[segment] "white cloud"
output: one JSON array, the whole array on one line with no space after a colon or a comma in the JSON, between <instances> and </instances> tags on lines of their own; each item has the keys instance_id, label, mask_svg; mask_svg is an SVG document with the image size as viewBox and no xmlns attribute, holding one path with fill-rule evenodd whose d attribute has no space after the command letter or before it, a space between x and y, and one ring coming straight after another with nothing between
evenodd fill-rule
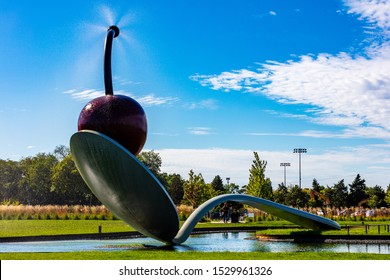
<instances>
[{"instance_id":1,"label":"white cloud","mask_svg":"<svg viewBox=\"0 0 390 280\"><path fill-rule=\"evenodd\" d=\"M240 69L215 75L195 75L191 77L202 85L227 92L234 90L266 95L280 103L289 104L306 104L314 107L311 112L305 111L306 115L312 122L327 125L348 127L343 133L343 136L385 138L389 140L390 130L390 79L390 41L387 39L380 42L375 42L366 48L364 54L358 55L347 54L342 52L334 55L324 53L316 55L302 55L298 60L282 62L268 61L259 65L257 70ZM350 7L349 12L361 15L361 19L367 20L371 24L376 24L383 29L389 29L390 7L389 1L371 1L367 0L355 1L350 0L345 3Z\"/></svg>"},{"instance_id":2,"label":"white cloud","mask_svg":"<svg viewBox=\"0 0 390 280\"><path fill-rule=\"evenodd\" d=\"M320 184L330 186L338 182L339 180L344 179L346 184L351 183L358 172L364 178L369 186L373 186L377 184L385 188L390 182L390 171L389 173L390 153L388 147L370 146L350 148L343 148L336 150L325 151L321 154L316 154L308 148L307 154L302 154L302 187L310 187L313 179L316 178ZM195 173L201 173L207 182L211 182L215 175L220 175L223 179L230 177L232 183L236 183L242 186L248 183L249 172L253 159L253 151L249 150L215 149L168 149L154 150L162 157L162 171L169 173L179 173L183 178L188 179L188 173L192 168ZM281 162L290 162L291 166L287 168L287 184L299 184L298 161L298 156L291 151L258 151L261 159L267 161L266 176L270 178L275 189L283 180L283 168L279 166Z\"/></svg>"},{"instance_id":3,"label":"white cloud","mask_svg":"<svg viewBox=\"0 0 390 280\"><path fill-rule=\"evenodd\" d=\"M147 107L154 106L166 105L171 104L179 100L175 97L158 97L153 94L150 94L145 96L139 97L137 99L138 102Z\"/></svg>"},{"instance_id":4,"label":"white cloud","mask_svg":"<svg viewBox=\"0 0 390 280\"><path fill-rule=\"evenodd\" d=\"M168 105L178 101L178 98L174 97L159 97L152 93L144 96L136 96L132 94L122 90L116 90L115 94L128 96L134 99L142 105L146 107ZM105 95L105 91L102 90L88 89L80 91L75 89L72 89L62 92L71 96L71 98L80 101L91 100L95 98L100 97Z\"/></svg>"},{"instance_id":5,"label":"white cloud","mask_svg":"<svg viewBox=\"0 0 390 280\"><path fill-rule=\"evenodd\" d=\"M115 82L116 83L122 86L131 85L139 85L142 83L140 82L135 82L126 78L123 78L118 76L114 76L113 78Z\"/></svg>"},{"instance_id":6,"label":"white cloud","mask_svg":"<svg viewBox=\"0 0 390 280\"><path fill-rule=\"evenodd\" d=\"M274 11L269 11L269 15L274 16L276 16L278 14Z\"/></svg>"},{"instance_id":7,"label":"white cloud","mask_svg":"<svg viewBox=\"0 0 390 280\"><path fill-rule=\"evenodd\" d=\"M188 130L189 134L196 135L208 135L213 133L211 128L205 127L189 127Z\"/></svg>"},{"instance_id":8,"label":"white cloud","mask_svg":"<svg viewBox=\"0 0 390 280\"><path fill-rule=\"evenodd\" d=\"M356 14L359 15L360 19L365 20L383 29L388 29L390 26L390 2L387 0L344 0L345 4L349 7L348 12L352 14Z\"/></svg>"},{"instance_id":9,"label":"white cloud","mask_svg":"<svg viewBox=\"0 0 390 280\"><path fill-rule=\"evenodd\" d=\"M80 101L87 100L91 100L98 97L102 96L106 93L102 90L88 89L80 91L75 89L71 89L63 92L65 94L69 94L73 100L74 99Z\"/></svg>"},{"instance_id":10,"label":"white cloud","mask_svg":"<svg viewBox=\"0 0 390 280\"><path fill-rule=\"evenodd\" d=\"M390 140L390 133L380 128L372 127L356 127L358 128L346 129L336 133L328 131L310 130L306 130L301 132L293 133L281 133L253 132L245 133L245 135L254 136L278 136L299 137L322 138L337 138L341 139L360 138L381 139Z\"/></svg>"},{"instance_id":11,"label":"white cloud","mask_svg":"<svg viewBox=\"0 0 390 280\"><path fill-rule=\"evenodd\" d=\"M198 102L192 102L185 105L185 107L191 110L200 109L202 109L215 110L219 108L218 104L217 106L217 101L213 99L206 99Z\"/></svg>"}]
</instances>

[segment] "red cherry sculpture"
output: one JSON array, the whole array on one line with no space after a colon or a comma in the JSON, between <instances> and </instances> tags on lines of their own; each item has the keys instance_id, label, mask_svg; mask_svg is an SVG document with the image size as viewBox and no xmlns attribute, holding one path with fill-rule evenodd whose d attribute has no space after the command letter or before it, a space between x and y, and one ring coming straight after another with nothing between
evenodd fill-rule
<instances>
[{"instance_id":1,"label":"red cherry sculpture","mask_svg":"<svg viewBox=\"0 0 390 280\"><path fill-rule=\"evenodd\" d=\"M147 132L147 122L144 110L137 101L129 97L121 95L106 95L92 100L83 108L80 114L78 122L78 130L93 130L101 133L113 139L123 146L133 154L136 155L141 152L146 140Z\"/></svg>"},{"instance_id":2,"label":"red cherry sculpture","mask_svg":"<svg viewBox=\"0 0 390 280\"><path fill-rule=\"evenodd\" d=\"M146 140L147 132L147 122L144 110L138 102L131 98L126 96L113 94L111 67L111 57L112 43L113 39L119 35L119 29L115 25L108 28L105 45L104 60L104 78L106 95L92 100L82 109L78 121L78 130L93 130L106 135L119 143L133 154L136 155L141 152Z\"/></svg>"}]
</instances>

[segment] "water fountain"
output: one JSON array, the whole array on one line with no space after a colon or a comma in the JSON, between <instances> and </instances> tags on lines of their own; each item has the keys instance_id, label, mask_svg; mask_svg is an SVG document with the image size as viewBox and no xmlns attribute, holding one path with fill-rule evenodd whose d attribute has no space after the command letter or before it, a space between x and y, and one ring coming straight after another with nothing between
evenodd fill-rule
<instances>
[{"instance_id":1,"label":"water fountain","mask_svg":"<svg viewBox=\"0 0 390 280\"><path fill-rule=\"evenodd\" d=\"M112 83L111 58L113 40L120 34L118 26L110 26L107 31L104 53L104 68L105 96L99 97L89 102L81 111L78 124L78 131L70 138L70 146L73 158L80 173L89 188L102 203L119 218L146 236L153 238L168 244L180 244L186 241L196 224L209 210L226 201L234 201L250 205L261 210L304 227L319 230L340 229L339 224L329 219L264 199L242 194L226 194L215 197L205 202L196 209L179 230L179 220L175 205L163 186L158 180L135 156L141 151L146 140L147 130L147 122L145 112L139 103L130 97L114 94Z\"/></svg>"}]
</instances>

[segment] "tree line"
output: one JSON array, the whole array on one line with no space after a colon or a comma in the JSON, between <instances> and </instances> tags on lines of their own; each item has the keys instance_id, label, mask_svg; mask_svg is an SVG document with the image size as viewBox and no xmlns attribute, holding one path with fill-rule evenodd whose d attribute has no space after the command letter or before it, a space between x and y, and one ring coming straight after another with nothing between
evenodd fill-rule
<instances>
[{"instance_id":1,"label":"tree line","mask_svg":"<svg viewBox=\"0 0 390 280\"><path fill-rule=\"evenodd\" d=\"M207 183L201 173L196 174L193 170L189 170L188 179L184 179L181 175L161 172L162 161L160 155L153 151L143 151L137 157L160 181L176 205L182 204L191 206L195 208L207 200L217 195L229 193L243 193L263 198L294 207L332 207L341 208L346 207L365 206L373 208L382 207L390 207L390 184L386 191L380 186L369 187L358 173L352 183L346 184L343 179L331 186L323 186L314 178L311 188L301 188L296 185L285 186L282 182L277 188L273 188L271 180L265 176L266 172L267 161L261 159L258 153L254 151L254 159L249 171L248 185L242 186L230 182L224 183L220 176L216 175L211 182ZM24 158L18 161L0 159L0 204L51 205L100 205L99 201L91 192L81 177L73 161L69 148L62 145L55 148L52 153L39 153L34 156Z\"/></svg>"}]
</instances>

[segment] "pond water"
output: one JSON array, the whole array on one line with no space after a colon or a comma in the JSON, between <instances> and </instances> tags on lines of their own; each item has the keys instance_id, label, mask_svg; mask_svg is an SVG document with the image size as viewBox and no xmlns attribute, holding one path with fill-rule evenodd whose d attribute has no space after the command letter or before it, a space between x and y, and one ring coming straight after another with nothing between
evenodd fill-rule
<instances>
[{"instance_id":1,"label":"pond water","mask_svg":"<svg viewBox=\"0 0 390 280\"><path fill-rule=\"evenodd\" d=\"M224 233L212 233L191 235L189 239L181 245L171 246L167 246L162 243L150 238L137 238L109 240L90 240L56 241L20 242L0 243L0 252L63 252L86 251L92 251L96 250L101 251L136 250L168 250L181 252L186 251L219 252L229 251L230 252L332 252L371 253L386 254L390 254L390 244L340 244L318 243L305 243L283 242L261 241L255 239L255 233L245 232L226 232Z\"/></svg>"}]
</instances>

